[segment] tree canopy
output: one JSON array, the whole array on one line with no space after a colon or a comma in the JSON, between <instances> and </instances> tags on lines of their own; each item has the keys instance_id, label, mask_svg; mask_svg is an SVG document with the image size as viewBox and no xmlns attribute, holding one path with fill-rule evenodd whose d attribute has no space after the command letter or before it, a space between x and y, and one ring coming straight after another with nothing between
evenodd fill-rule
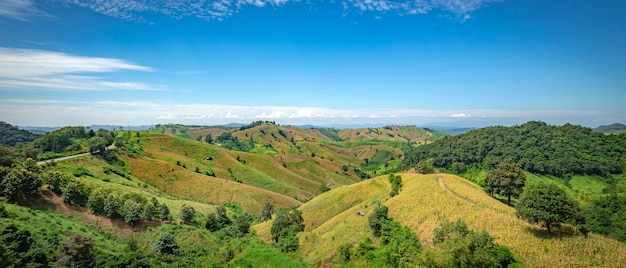
<instances>
[{"instance_id":1,"label":"tree canopy","mask_svg":"<svg viewBox=\"0 0 626 268\"><path fill-rule=\"evenodd\" d=\"M621 173L626 164L621 156L626 155L626 134L614 135L604 135L593 131L589 128L568 124L561 126L552 126L542 122L532 121L521 125L510 127L497 126L478 129L458 136L450 136L427 145L415 147L406 157L403 161L404 168L414 167L419 163L432 159L434 167L452 169L453 164L468 166L477 165L490 169L505 161L510 160L520 164L522 169L536 174L562 176L569 174L586 174L602 176Z\"/></svg>"},{"instance_id":2,"label":"tree canopy","mask_svg":"<svg viewBox=\"0 0 626 268\"><path fill-rule=\"evenodd\" d=\"M530 185L525 188L518 201L517 206L517 214L522 218L534 223L543 223L546 227L550 234L552 224L557 223L562 223L574 220L578 213L578 204L568 196L566 192L553 184L545 183L543 184Z\"/></svg>"},{"instance_id":3,"label":"tree canopy","mask_svg":"<svg viewBox=\"0 0 626 268\"><path fill-rule=\"evenodd\" d=\"M520 165L511 161L507 161L498 165L495 169L491 170L487 173L487 185L490 190L507 197L508 199L508 204L511 205L511 196L519 196L524 185L526 177L521 168Z\"/></svg>"}]
</instances>

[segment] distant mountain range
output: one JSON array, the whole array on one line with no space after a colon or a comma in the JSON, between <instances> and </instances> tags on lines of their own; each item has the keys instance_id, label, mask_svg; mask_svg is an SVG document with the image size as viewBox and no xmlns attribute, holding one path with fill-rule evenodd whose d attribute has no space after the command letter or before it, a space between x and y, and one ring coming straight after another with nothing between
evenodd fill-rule
<instances>
[{"instance_id":1,"label":"distant mountain range","mask_svg":"<svg viewBox=\"0 0 626 268\"><path fill-rule=\"evenodd\" d=\"M615 123L615 124L599 126L599 127L593 129L594 132L598 132L606 134L618 134L626 132L626 125L619 123Z\"/></svg>"},{"instance_id":2,"label":"distant mountain range","mask_svg":"<svg viewBox=\"0 0 626 268\"><path fill-rule=\"evenodd\" d=\"M85 127L87 128L97 130L101 129L110 130L118 129L131 130L139 131L140 130L146 130L154 126L154 125L127 126L115 125L90 125ZM63 127L52 127L30 126L20 126L19 129L26 130L36 134L43 134L57 130Z\"/></svg>"}]
</instances>

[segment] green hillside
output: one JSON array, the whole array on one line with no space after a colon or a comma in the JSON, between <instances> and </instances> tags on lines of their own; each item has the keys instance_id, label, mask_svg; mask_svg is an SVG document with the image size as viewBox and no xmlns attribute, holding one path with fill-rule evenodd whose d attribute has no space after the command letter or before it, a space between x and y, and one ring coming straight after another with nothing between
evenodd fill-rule
<instances>
[{"instance_id":1,"label":"green hillside","mask_svg":"<svg viewBox=\"0 0 626 268\"><path fill-rule=\"evenodd\" d=\"M483 128L460 135L447 137L437 142L424 146L415 148L405 159L403 163L408 167L412 167L420 162L432 159L434 166L462 172L472 166L479 166L489 169L506 160L511 160L522 165L523 169L535 174L559 176L572 175L596 175L605 176L611 174L620 174L626 166L626 159L621 157L626 153L626 135L615 135L607 136L594 132L588 128L568 124L561 126L551 126L541 122L529 122L522 125L510 127L504 127L500 126Z\"/></svg>"},{"instance_id":2,"label":"green hillside","mask_svg":"<svg viewBox=\"0 0 626 268\"><path fill-rule=\"evenodd\" d=\"M509 161L519 164L526 174L526 184L550 182L556 183L578 201L582 208L581 217L585 219L585 227L591 230L626 242L626 228L623 217L626 213L626 203L620 202L626 195L626 157L626 134L612 135L605 135L584 127L567 124L562 126L551 126L541 122L529 122L519 126L507 127L500 126L483 128L460 135L446 138L424 146L414 148L405 158L402 164L404 169L432 165L439 170L458 174L486 188L490 187L486 182L487 172L502 162Z\"/></svg>"},{"instance_id":3,"label":"green hillside","mask_svg":"<svg viewBox=\"0 0 626 268\"><path fill-rule=\"evenodd\" d=\"M19 143L23 144L31 142L35 140L39 135L30 132L26 130L22 130L3 121L0 121L0 145L9 146L14 146Z\"/></svg>"}]
</instances>

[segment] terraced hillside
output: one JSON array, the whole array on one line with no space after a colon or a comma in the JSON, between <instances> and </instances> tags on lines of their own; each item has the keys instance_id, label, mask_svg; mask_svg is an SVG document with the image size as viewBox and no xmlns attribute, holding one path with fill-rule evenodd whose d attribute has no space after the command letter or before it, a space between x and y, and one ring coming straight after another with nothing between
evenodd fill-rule
<instances>
[{"instance_id":1,"label":"terraced hillside","mask_svg":"<svg viewBox=\"0 0 626 268\"><path fill-rule=\"evenodd\" d=\"M372 175L393 171L402 158L405 147L427 139L432 133L413 127L389 127L378 129L363 129L364 136L341 138L344 132L331 129L305 129L289 126L279 126L270 122L256 122L250 125L238 128L188 127L177 125L156 126L152 134L142 133L136 141L145 153L142 157L128 159L132 173L142 180L156 186L161 190L176 196L215 203L238 202L251 214L257 214L262 204L268 199L281 207L290 207L307 201L329 188L334 188L352 184Z\"/></svg>"},{"instance_id":2,"label":"terraced hillside","mask_svg":"<svg viewBox=\"0 0 626 268\"><path fill-rule=\"evenodd\" d=\"M340 246L346 243L356 244L361 237L373 236L366 217L380 204L388 206L390 217L416 232L423 246L432 247L433 233L439 222L444 217L452 221L463 219L471 229L480 231L484 230L491 234L497 243L508 246L520 262L530 267L615 267L626 263L626 245L622 243L594 234L585 237L565 227L555 235L548 235L538 226L532 225L517 218L514 209L488 196L480 187L454 175L440 174L428 175L402 174L404 186L399 195L389 198L388 194L391 189L386 177L380 177L332 190L318 196L300 207L306 224L305 232L300 234L300 246L305 255L304 258L309 264L317 266L328 266L339 263L337 251ZM269 241L271 221L253 226L259 236ZM361 216L356 213L362 210L367 216Z\"/></svg>"}]
</instances>

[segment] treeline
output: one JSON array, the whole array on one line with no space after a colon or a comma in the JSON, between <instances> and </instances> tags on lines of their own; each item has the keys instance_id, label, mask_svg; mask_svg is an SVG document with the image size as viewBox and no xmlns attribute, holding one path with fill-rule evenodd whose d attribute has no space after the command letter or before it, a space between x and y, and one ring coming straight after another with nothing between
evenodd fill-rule
<instances>
[{"instance_id":1,"label":"treeline","mask_svg":"<svg viewBox=\"0 0 626 268\"><path fill-rule=\"evenodd\" d=\"M519 126L507 127L499 126L482 128L457 136L451 136L424 146L417 147L407 153L401 167L406 169L415 167L421 162L431 161L435 167L443 168L456 173L462 173L471 166L477 166L488 169L492 169L501 162L512 161L520 164L523 169L536 174L551 175L561 177L569 175L580 174L596 175L603 176L622 173L623 169L626 164L626 134L616 135L605 135L594 132L589 128L568 124L561 126L552 126L542 122L532 121Z\"/></svg>"}]
</instances>

